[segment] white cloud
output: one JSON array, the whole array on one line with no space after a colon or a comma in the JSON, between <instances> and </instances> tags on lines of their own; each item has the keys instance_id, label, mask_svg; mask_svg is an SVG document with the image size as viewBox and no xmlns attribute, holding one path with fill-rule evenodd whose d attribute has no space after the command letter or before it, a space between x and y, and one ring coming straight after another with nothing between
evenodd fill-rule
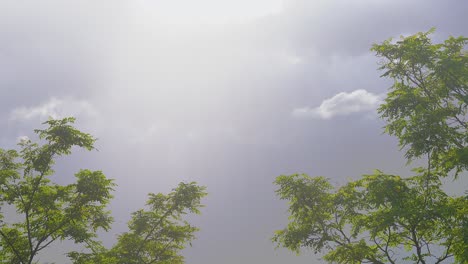
<instances>
[{"instance_id":1,"label":"white cloud","mask_svg":"<svg viewBox=\"0 0 468 264\"><path fill-rule=\"evenodd\" d=\"M376 95L361 88L350 93L344 92L339 93L332 97L324 100L319 106L314 108L306 107L294 109L292 114L296 117L306 117L324 119L329 119L339 115L348 115L353 113L374 111L382 102L383 95Z\"/></svg>"},{"instance_id":2,"label":"white cloud","mask_svg":"<svg viewBox=\"0 0 468 264\"><path fill-rule=\"evenodd\" d=\"M25 135L17 137L17 142L19 143L28 141L31 139L27 136L23 136Z\"/></svg>"},{"instance_id":3,"label":"white cloud","mask_svg":"<svg viewBox=\"0 0 468 264\"><path fill-rule=\"evenodd\" d=\"M50 118L56 119L61 118L68 116L79 116L83 115L92 116L96 115L96 112L94 108L88 101L82 100L76 100L69 98L63 98L61 99L53 97L48 101L37 106L27 107L20 107L15 109L11 111L10 116L10 120L25 120L38 119L42 120Z\"/></svg>"}]
</instances>

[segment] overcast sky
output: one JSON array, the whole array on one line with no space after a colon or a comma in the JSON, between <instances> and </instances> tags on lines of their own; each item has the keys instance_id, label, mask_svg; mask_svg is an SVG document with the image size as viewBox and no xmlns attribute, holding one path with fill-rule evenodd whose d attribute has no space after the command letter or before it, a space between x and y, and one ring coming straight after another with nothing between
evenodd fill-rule
<instances>
[{"instance_id":1,"label":"overcast sky","mask_svg":"<svg viewBox=\"0 0 468 264\"><path fill-rule=\"evenodd\" d=\"M111 209L116 220L112 232L101 235L107 246L113 245L116 234L125 231L131 212L143 206L149 192L168 192L181 181L196 181L208 187L208 194L202 214L190 220L201 228L193 247L184 251L187 264L288 263L292 264L319 263L318 256L306 251L301 257L275 247L270 240L275 230L283 228L287 222L287 205L275 197L273 182L276 176L298 172L329 177L334 184L341 184L377 168L390 173L404 173L408 171L395 139L382 134L383 123L374 113L391 83L379 77L377 60L369 50L372 44L383 40L437 28L433 38L437 42L451 35L468 35L468 2L464 0L431 1L373 0L229 0L30 1L0 0L0 148L13 148L21 136L33 137L32 130L49 117L76 116L79 129L96 135L98 152L79 152L58 162L56 182L69 183L79 168L101 170L118 184ZM67 245L54 248L40 259L67 263L62 253ZM465 180L449 186L451 192L460 193L468 188Z\"/></svg>"}]
</instances>

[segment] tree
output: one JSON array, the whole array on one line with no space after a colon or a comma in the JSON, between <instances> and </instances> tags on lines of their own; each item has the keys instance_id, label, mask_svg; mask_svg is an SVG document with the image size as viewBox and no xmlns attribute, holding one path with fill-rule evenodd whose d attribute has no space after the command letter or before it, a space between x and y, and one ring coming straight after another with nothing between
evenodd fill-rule
<instances>
[{"instance_id":1,"label":"tree","mask_svg":"<svg viewBox=\"0 0 468 264\"><path fill-rule=\"evenodd\" d=\"M464 49L468 39L463 37L451 37L441 44L432 44L428 35L434 30L403 38L396 42L388 40L372 48L382 60L380 69L385 70L382 76L392 78L394 83L379 110L382 118L387 121L385 132L398 137L402 148L406 148L406 158L410 161L417 158L427 158L427 167L415 169L416 175L407 178L383 173L379 171L336 189L323 177L311 177L304 175L279 176L275 182L279 187L277 193L281 199L289 201L290 222L286 228L277 232L273 239L277 244L297 252L302 248L311 248L316 252L326 251L324 259L330 262L347 263L398 263L411 260L415 263L441 263L445 262L468 263L468 197L451 197L442 190L440 178L448 176L453 170L456 176L468 167L468 124L465 119L468 109L468 56Z\"/></svg>"},{"instance_id":2,"label":"tree","mask_svg":"<svg viewBox=\"0 0 468 264\"><path fill-rule=\"evenodd\" d=\"M64 186L53 183L49 178L54 172L52 168L55 157L70 154L72 146L76 146L92 150L95 139L88 134L78 131L70 125L75 119L68 118L60 120L50 120L46 122L50 127L44 130L35 130L41 140L47 141L43 146L26 139L20 143L21 151L0 149L0 201L2 205L9 205L15 207L18 214L23 216L24 220L12 223L1 221L0 234L1 238L0 243L3 253L3 263L33 263L37 254L55 241L68 239L78 243L92 241L96 236L96 230L101 228L107 230L110 226L111 218L105 208L111 198L112 180L106 179L102 172L98 171L82 170L75 174L76 183Z\"/></svg>"},{"instance_id":3,"label":"tree","mask_svg":"<svg viewBox=\"0 0 468 264\"><path fill-rule=\"evenodd\" d=\"M362 179L351 182L335 190L331 184L324 177L311 177L297 174L278 177L275 183L280 187L277 191L280 198L289 201L290 222L286 228L277 232L272 240L279 245L299 253L301 248L312 248L316 253L326 250L325 260L331 263L401 263L406 260L416 263L453 263L455 256L458 263L463 263L463 255L467 255L468 197L450 197L441 190L440 180L436 177L430 177L429 189L426 188L427 170L417 169L418 175L404 179L398 176L385 174L379 171L371 175L365 175Z\"/></svg>"},{"instance_id":4,"label":"tree","mask_svg":"<svg viewBox=\"0 0 468 264\"><path fill-rule=\"evenodd\" d=\"M380 69L385 72L382 76L392 78L394 83L379 110L382 118L387 121L386 132L398 137L402 148L407 147L406 156L409 160L426 156L429 162L428 166L448 172L455 169L455 175L468 168L468 124L466 117L468 110L468 56L465 47L468 42L468 37L450 37L441 44L433 44L429 36L435 29L429 31L404 38L394 43L391 39L379 44L375 44L372 49L382 59Z\"/></svg>"},{"instance_id":5,"label":"tree","mask_svg":"<svg viewBox=\"0 0 468 264\"><path fill-rule=\"evenodd\" d=\"M19 142L20 151L0 149L0 204L3 208L16 209L17 217L5 217L4 213L0 213L0 263L23 264L35 263L35 257L53 243L62 240L70 240L84 245L95 253L86 256L100 257L105 250L98 240L96 233L99 229L108 230L113 221L106 207L112 197L111 192L115 184L100 171L81 170L75 174L76 182L65 186L59 185L50 180L50 176L54 174L53 167L56 157L70 154L73 147L77 146L89 150L94 149L95 138L72 127L75 118L65 118L60 120L50 120L44 123L48 128L35 130L43 144L33 143L30 139ZM160 256L150 263L167 263L173 260L178 264L183 258L177 253L194 238L193 234L197 229L181 219L182 215L188 212L198 213L201 206L200 199L205 196L204 187L200 187L193 183L181 183L175 191L167 196L160 194L151 194L148 203L149 211L140 210L134 214L130 227L131 231L120 236L118 246L111 251L116 258L92 263L144 263L148 256L153 256L155 251L160 252ZM78 257L85 253L70 252L69 256L79 264ZM136 246L138 250L136 255L125 255ZM124 262L119 259L126 257Z\"/></svg>"},{"instance_id":6,"label":"tree","mask_svg":"<svg viewBox=\"0 0 468 264\"><path fill-rule=\"evenodd\" d=\"M200 199L206 195L204 187L200 187L193 183L180 183L179 186L167 195L159 194L151 194L147 204L150 210L141 210L134 212L131 220L128 225L130 231L122 234L118 237L118 242L110 249L106 249L100 246L90 248L95 252L89 253L70 252L69 256L73 259L75 264L92 264L97 263L120 264L129 264L133 263L137 264L162 263L183 263L183 258L178 252L194 239L194 233L199 230L181 218L189 212L198 214L201 206Z\"/></svg>"}]
</instances>

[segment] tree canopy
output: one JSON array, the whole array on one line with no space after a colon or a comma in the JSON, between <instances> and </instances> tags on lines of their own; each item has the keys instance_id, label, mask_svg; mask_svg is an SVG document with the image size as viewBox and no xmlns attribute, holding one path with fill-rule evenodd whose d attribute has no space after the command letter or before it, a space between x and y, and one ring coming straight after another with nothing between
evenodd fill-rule
<instances>
[{"instance_id":1,"label":"tree canopy","mask_svg":"<svg viewBox=\"0 0 468 264\"><path fill-rule=\"evenodd\" d=\"M381 60L381 65L380 69L384 72L382 76L391 78L394 82L388 93L384 103L380 107L378 111L387 123L385 128L387 133L398 137L402 148L406 147L406 157L410 160L423 157L428 159L430 167L440 169L447 172L455 169L456 175L468 167L468 123L467 119L468 107L468 54L465 47L468 42L468 37L450 37L442 43L433 44L429 35L435 30L431 30L424 33L420 33L404 38L396 42L390 39L380 44L375 44L372 49Z\"/></svg>"},{"instance_id":2,"label":"tree canopy","mask_svg":"<svg viewBox=\"0 0 468 264\"><path fill-rule=\"evenodd\" d=\"M183 219L183 215L190 213L199 213L201 198L206 195L205 188L198 186L193 182L189 183L182 183L170 193L166 195L162 194L150 194L147 203L148 210L141 209L133 213L131 221L128 223L129 231L119 235L117 243L111 249L107 249L99 245L93 245L89 247L94 252L88 253L71 252L69 256L73 259L75 264L92 264L96 263L119 264L124 264L175 263L183 263L184 258L179 253L184 247L194 239L194 233L199 230Z\"/></svg>"},{"instance_id":3,"label":"tree canopy","mask_svg":"<svg viewBox=\"0 0 468 264\"><path fill-rule=\"evenodd\" d=\"M416 176L406 178L377 171L371 175L365 175L361 180L353 181L336 189L324 177L312 177L302 174L297 174L278 177L275 183L279 186L278 193L279 197L289 201L290 222L286 228L277 232L272 241L298 253L302 247L311 247L316 253L326 249L324 259L332 263L401 263L408 260L417 263L453 263L453 256L461 263L467 253L466 246L468 234L468 199L464 197L449 197L441 188L440 180L436 177L431 177L428 185L426 171L418 168Z\"/></svg>"},{"instance_id":4,"label":"tree canopy","mask_svg":"<svg viewBox=\"0 0 468 264\"><path fill-rule=\"evenodd\" d=\"M277 231L272 240L279 245L299 253L302 248L310 248L317 252L325 252L324 259L331 263L399 263L409 261L413 263L468 263L468 196L452 197L445 193L440 179L454 171L456 176L468 168L468 124L466 120L468 101L468 56L464 48L468 41L465 37L450 37L441 44L433 44L429 36L434 30L395 40L388 40L371 48L382 60L380 69L384 71L383 77L391 77L394 82L384 102L378 110L387 124L384 131L399 138L400 146L405 149L408 162L417 158L426 158L427 166L415 169L415 175L408 177L386 174L379 170L335 189L325 177L310 177L304 174L282 175L275 180L279 197L289 202L290 221L285 229Z\"/></svg>"},{"instance_id":5,"label":"tree canopy","mask_svg":"<svg viewBox=\"0 0 468 264\"><path fill-rule=\"evenodd\" d=\"M181 263L183 259L179 251L194 239L194 234L198 229L187 222L183 216L188 213L198 213L201 206L201 198L206 195L205 188L193 183L182 183L169 194L150 194L147 204L148 209L135 212L129 224L129 231L120 235L117 244L111 249L104 248L99 241L96 232L101 229L107 231L111 228L112 218L106 207L112 197L111 193L115 184L100 171L81 170L75 174L76 181L68 185L60 185L51 181L50 176L54 174L53 166L57 157L70 154L73 147L79 147L89 150L94 149L95 138L73 127L74 118L46 121L47 128L34 130L43 144L35 143L28 139L19 143L20 151L0 149L0 220L0 263L19 264L27 264L36 263L35 258L51 244L58 241L67 240L84 245L90 253L70 252L69 257L76 263ZM16 217L5 217L4 212L9 209L16 210Z\"/></svg>"}]
</instances>

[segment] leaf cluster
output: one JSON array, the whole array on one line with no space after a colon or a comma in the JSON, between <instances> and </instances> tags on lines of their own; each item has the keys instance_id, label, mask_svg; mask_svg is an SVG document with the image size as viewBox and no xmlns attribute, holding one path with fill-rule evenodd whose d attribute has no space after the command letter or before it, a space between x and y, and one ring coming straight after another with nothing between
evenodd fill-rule
<instances>
[{"instance_id":1,"label":"leaf cluster","mask_svg":"<svg viewBox=\"0 0 468 264\"><path fill-rule=\"evenodd\" d=\"M67 185L60 185L51 181L50 176L54 174L53 167L56 158L71 154L72 147L79 147L88 150L94 149L95 139L90 135L77 130L73 125L75 118L66 118L58 120L50 120L44 123L48 128L35 130L43 144L35 143L28 139L19 143L20 151L0 149L0 263L19 264L33 264L38 254L54 242L67 240L84 245L88 252L71 252L67 254L73 262L78 264L87 263L127 264L134 263L183 263L183 258L179 252L194 239L194 233L199 229L188 223L184 216L189 213L200 214L201 200L206 194L205 187L200 187L194 182L182 183L169 194L150 194L146 209L140 210L132 214L132 219L129 223L129 231L120 235L115 246L107 250L97 239L97 230L109 231L113 219L106 208L112 197L111 193L115 184L100 171L82 170L75 174L75 182ZM4 217L4 212L16 208L16 217Z\"/></svg>"},{"instance_id":2,"label":"leaf cluster","mask_svg":"<svg viewBox=\"0 0 468 264\"><path fill-rule=\"evenodd\" d=\"M304 248L311 248L316 252L326 251L324 259L330 262L345 263L440 263L445 262L468 263L468 197L452 197L443 192L440 179L455 172L455 180L459 174L468 169L468 55L465 49L468 37L450 37L441 44L433 44L429 36L435 29L396 40L389 39L380 44L375 44L372 48L381 59L382 77L392 78L393 83L384 102L378 110L382 118L386 121L385 132L398 137L400 146L405 149L408 163L417 158L426 158L427 167L415 169L416 176L406 178L377 171L336 189L324 178L297 174L278 177L275 182L279 187L277 193L281 199L289 201L290 222L286 228L277 232L273 239L278 245L297 252Z\"/></svg>"},{"instance_id":3,"label":"leaf cluster","mask_svg":"<svg viewBox=\"0 0 468 264\"><path fill-rule=\"evenodd\" d=\"M279 245L299 253L302 248L311 248L316 252L326 251L324 259L330 262L345 263L399 263L410 260L416 263L440 263L451 260L455 255L461 264L462 255L467 253L466 246L466 229L468 197L450 197L441 190L441 183L437 177L428 178L423 169L417 169L418 175L404 179L398 176L385 174L379 171L335 189L324 177L310 177L304 174L284 175L278 177L275 183L279 186L277 193L280 198L289 201L290 222L286 228L277 232L272 240Z\"/></svg>"},{"instance_id":4,"label":"leaf cluster","mask_svg":"<svg viewBox=\"0 0 468 264\"><path fill-rule=\"evenodd\" d=\"M49 127L44 130L36 130L36 134L47 143L40 145L29 140L25 140L20 143L21 151L0 149L0 205L16 208L16 214L24 219L19 221L7 221L1 212L2 221L0 225L0 247L2 251L2 258L0 263L33 263L33 259L41 251L55 241L69 240L79 243L93 240L96 236L95 231L101 228L107 231L112 220L105 208L112 197L111 192L114 184L99 171L81 170L75 174L76 182L65 186L53 183L48 177L54 173L52 167L56 157L70 154L72 147L76 146L92 150L95 139L88 134L79 131L72 127L73 118L67 118L62 120L50 120L46 122Z\"/></svg>"},{"instance_id":5,"label":"leaf cluster","mask_svg":"<svg viewBox=\"0 0 468 264\"><path fill-rule=\"evenodd\" d=\"M382 118L388 123L385 127L387 134L398 136L401 148L406 148L406 157L410 160L415 158L426 157L432 162L431 166L438 167L448 172L455 169L456 176L462 171L468 169L468 124L466 119L468 108L468 56L465 47L468 42L468 37L450 37L441 44L433 44L429 36L435 29L429 31L404 38L395 42L390 39L380 44L375 44L372 49L381 59L381 65L380 69L384 72L382 76L391 78L394 82L384 102L378 110Z\"/></svg>"},{"instance_id":6,"label":"leaf cluster","mask_svg":"<svg viewBox=\"0 0 468 264\"><path fill-rule=\"evenodd\" d=\"M142 209L133 213L131 221L128 223L129 231L120 235L116 244L110 249L91 247L94 252L90 253L71 252L69 255L75 264L107 263L111 264L154 263L183 263L183 256L180 255L180 251L189 243L194 239L194 233L199 230L182 218L188 213L200 213L201 203L201 198L206 197L205 187L198 186L193 182L189 183L180 183L178 187L168 194L150 194L146 210Z\"/></svg>"}]
</instances>

